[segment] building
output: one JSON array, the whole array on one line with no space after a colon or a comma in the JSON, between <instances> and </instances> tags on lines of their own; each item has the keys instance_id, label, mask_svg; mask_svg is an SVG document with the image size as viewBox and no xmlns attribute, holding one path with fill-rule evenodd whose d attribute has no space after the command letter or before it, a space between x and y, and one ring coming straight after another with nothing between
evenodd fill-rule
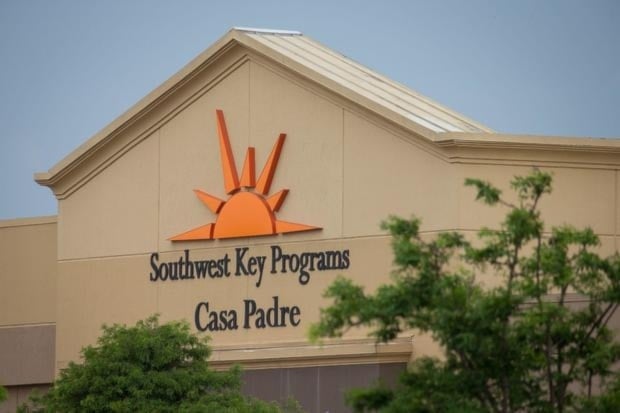
<instances>
[{"instance_id":1,"label":"building","mask_svg":"<svg viewBox=\"0 0 620 413\"><path fill-rule=\"evenodd\" d=\"M425 233L456 229L467 233L498 224L500 211L486 210L474 202L473 191L461 185L466 177L484 177L501 186L535 166L554 172L555 192L542 206L548 224L590 225L602 238L602 254L617 250L620 215L619 190L620 142L609 140L499 134L375 73L297 32L233 29L187 66L47 172L36 174L35 181L50 188L58 200L58 216L0 222L0 380L10 390L10 399L0 410L9 411L34 388L45 388L69 361L78 360L80 348L97 340L102 323L132 323L158 312L163 320L187 319L197 331L212 336L214 365L224 368L238 361L246 370L246 392L262 397L280 399L293 394L309 412L343 412L341 390L382 379L391 383L412 357L437 351L429 338L405 336L388 345L377 345L364 330L351 331L340 340L328 340L321 346L307 343L307 330L326 303L321 294L339 273L352 278L371 289L389 280L392 258L387 235L378 226L390 214L422 216Z\"/></svg>"}]
</instances>

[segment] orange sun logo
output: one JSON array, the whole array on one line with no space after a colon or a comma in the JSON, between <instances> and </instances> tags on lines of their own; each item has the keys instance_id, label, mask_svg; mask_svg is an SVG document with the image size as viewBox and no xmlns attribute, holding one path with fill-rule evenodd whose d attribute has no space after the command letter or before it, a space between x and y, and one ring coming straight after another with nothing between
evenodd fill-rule
<instances>
[{"instance_id":1,"label":"orange sun logo","mask_svg":"<svg viewBox=\"0 0 620 413\"><path fill-rule=\"evenodd\" d=\"M222 166L226 192L231 196L227 202L197 189L193 190L197 196L213 213L218 214L216 222L201 226L171 237L171 241L207 240L227 238L260 236L322 229L317 227L277 220L274 215L280 208L288 193L288 189L284 189L270 196L266 196L269 192L285 138L287 134L280 134L258 179L255 179L255 148L249 147L247 151L240 181L239 180L235 163L222 110L216 110L217 125Z\"/></svg>"}]
</instances>

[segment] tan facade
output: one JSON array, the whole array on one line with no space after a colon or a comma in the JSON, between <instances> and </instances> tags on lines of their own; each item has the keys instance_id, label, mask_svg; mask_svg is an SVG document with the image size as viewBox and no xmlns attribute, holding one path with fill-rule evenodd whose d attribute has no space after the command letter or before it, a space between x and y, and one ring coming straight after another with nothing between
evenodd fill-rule
<instances>
[{"instance_id":1,"label":"tan facade","mask_svg":"<svg viewBox=\"0 0 620 413\"><path fill-rule=\"evenodd\" d=\"M184 319L212 338L214 364L223 367L239 361L248 369L320 368L329 366L401 364L420 354L437 351L430 340L405 335L391 345L376 345L363 329L349 332L344 338L318 346L307 343L307 330L327 303L321 294L339 273L362 283L370 290L389 280L392 260L388 238L378 224L390 214L421 216L425 233L456 229L470 234L481 226L497 226L501 212L475 204L472 190L462 186L465 177L483 177L504 188L512 177L538 167L554 173L555 191L541 207L549 226L565 223L591 227L601 236L603 253L617 250L620 146L616 141L500 135L396 84L299 35L233 30L180 72L48 172L36 176L37 182L50 187L60 202L57 220L0 226L0 278L9 288L0 290L0 334L14 335L16 331L55 327L55 344L49 343L56 372L78 358L80 348L95 341L103 323L131 323L158 312L163 320ZM287 133L269 195L283 189L291 190L276 214L276 219L316 226L322 230L258 237L173 242L168 239L184 231L216 221L217 217L193 193L196 188L226 201L232 197L225 190L215 112L222 109L239 174L248 147L255 147L257 176L261 171L279 134ZM154 281L155 267L187 260L227 263L228 276ZM269 310L277 301L278 309L289 307L279 327L261 326L259 309ZM208 311L236 311L236 329L210 322ZM52 378L53 368L40 377L34 373L19 380L0 375L7 385L39 384ZM346 252L348 259L319 270L318 256ZM310 252L317 256L315 269L300 264ZM254 258L256 275L244 275Z\"/></svg>"}]
</instances>

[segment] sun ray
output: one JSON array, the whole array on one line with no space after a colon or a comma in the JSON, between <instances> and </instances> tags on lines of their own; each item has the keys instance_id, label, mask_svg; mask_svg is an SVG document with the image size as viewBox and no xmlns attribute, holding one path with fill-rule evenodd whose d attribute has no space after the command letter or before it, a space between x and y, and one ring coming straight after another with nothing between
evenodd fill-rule
<instances>
[{"instance_id":1,"label":"sun ray","mask_svg":"<svg viewBox=\"0 0 620 413\"><path fill-rule=\"evenodd\" d=\"M272 181L278 162L284 141L287 135L283 133L279 135L279 136L265 165L257 182L256 188L259 193L266 195L269 191Z\"/></svg>"},{"instance_id":2,"label":"sun ray","mask_svg":"<svg viewBox=\"0 0 620 413\"><path fill-rule=\"evenodd\" d=\"M168 239L171 241L187 241L204 240L208 240L213 239L213 235L214 223L209 223L211 224L204 225L185 232Z\"/></svg>"},{"instance_id":3,"label":"sun ray","mask_svg":"<svg viewBox=\"0 0 620 413\"><path fill-rule=\"evenodd\" d=\"M251 147L248 147L244 164L242 172L241 181L240 185L247 188L254 188L256 183L255 174L255 148Z\"/></svg>"},{"instance_id":4,"label":"sun ray","mask_svg":"<svg viewBox=\"0 0 620 413\"><path fill-rule=\"evenodd\" d=\"M282 233L295 232L315 230L320 229L319 227L311 226L303 224L295 223L284 221L276 220L275 224L276 228L276 233Z\"/></svg>"},{"instance_id":5,"label":"sun ray","mask_svg":"<svg viewBox=\"0 0 620 413\"><path fill-rule=\"evenodd\" d=\"M238 176L233 154L230 143L227 129L224 117L223 110L216 110L217 125L220 147L221 160L224 178L225 189L228 194L231 194L240 189Z\"/></svg>"},{"instance_id":6,"label":"sun ray","mask_svg":"<svg viewBox=\"0 0 620 413\"><path fill-rule=\"evenodd\" d=\"M217 214L225 203L224 201L218 198L199 190L195 189L194 191L197 196L212 212Z\"/></svg>"},{"instance_id":7,"label":"sun ray","mask_svg":"<svg viewBox=\"0 0 620 413\"><path fill-rule=\"evenodd\" d=\"M269 206L273 212L277 212L280 208L289 191L288 189L284 189L266 199L267 202Z\"/></svg>"}]
</instances>

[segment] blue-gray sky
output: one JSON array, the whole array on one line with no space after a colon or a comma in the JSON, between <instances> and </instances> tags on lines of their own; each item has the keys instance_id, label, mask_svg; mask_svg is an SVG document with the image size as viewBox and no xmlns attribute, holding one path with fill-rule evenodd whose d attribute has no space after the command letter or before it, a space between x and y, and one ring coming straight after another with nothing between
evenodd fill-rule
<instances>
[{"instance_id":1,"label":"blue-gray sky","mask_svg":"<svg viewBox=\"0 0 620 413\"><path fill-rule=\"evenodd\" d=\"M0 5L0 219L56 214L56 201L48 188L39 187L32 179L33 172L46 171L191 60L233 26L291 29L296 30L423 94L498 131L508 133L606 137L620 137L620 1L533 0L339 1L334 0L238 1L163 1L1 0Z\"/></svg>"}]
</instances>

